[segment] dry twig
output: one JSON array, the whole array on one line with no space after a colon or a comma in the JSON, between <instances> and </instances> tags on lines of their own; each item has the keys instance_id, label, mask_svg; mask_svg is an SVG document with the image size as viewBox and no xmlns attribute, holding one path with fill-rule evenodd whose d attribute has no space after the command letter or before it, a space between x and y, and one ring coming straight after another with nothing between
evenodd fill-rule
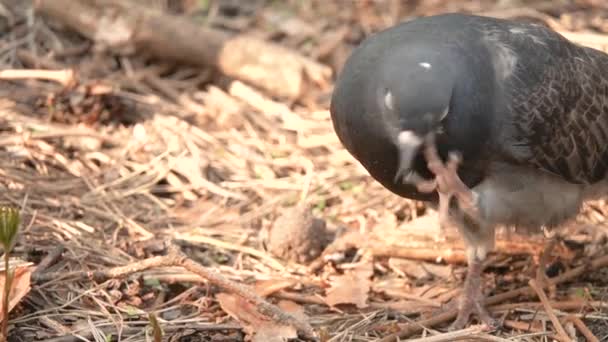
<instances>
[{"instance_id":1,"label":"dry twig","mask_svg":"<svg viewBox=\"0 0 608 342\"><path fill-rule=\"evenodd\" d=\"M200 26L183 17L171 16L142 6L133 1L111 0L36 0L36 9L41 13L58 20L97 43L110 47L117 53L131 54L138 49L164 59L200 66L213 66L218 68L228 76L248 81L276 95L294 100L300 97L310 82L327 88L332 72L330 68L284 47L246 35L233 35L216 29Z\"/></svg>"},{"instance_id":2,"label":"dry twig","mask_svg":"<svg viewBox=\"0 0 608 342\"><path fill-rule=\"evenodd\" d=\"M531 288L535 291L540 300L543 305L544 309L557 331L559 339L567 340L569 337L561 323L553 311L553 309L543 289L539 285L535 279L530 279L529 284Z\"/></svg>"},{"instance_id":3,"label":"dry twig","mask_svg":"<svg viewBox=\"0 0 608 342\"><path fill-rule=\"evenodd\" d=\"M14 69L10 70L0 70L0 79L7 80L36 79L40 79L52 81L60 83L62 86L66 87L73 86L76 82L75 76L73 70L69 69L63 70L50 70L28 69Z\"/></svg>"},{"instance_id":4,"label":"dry twig","mask_svg":"<svg viewBox=\"0 0 608 342\"><path fill-rule=\"evenodd\" d=\"M310 338L314 338L316 334L310 325L285 312L276 306L269 303L246 286L236 283L225 278L219 273L210 270L195 262L179 251L177 247L170 245L168 255L153 257L126 265L103 270L50 273L40 275L33 280L39 283L49 280L53 280L67 278L91 278L99 282L114 278L120 278L125 276L152 268L165 267L182 267L191 272L207 280L211 283L231 293L238 295L256 305L259 312L280 324L293 326L306 337Z\"/></svg>"},{"instance_id":5,"label":"dry twig","mask_svg":"<svg viewBox=\"0 0 608 342\"><path fill-rule=\"evenodd\" d=\"M589 329L581 319L575 316L570 316L566 318L575 324L576 327L583 335L587 341L588 342L599 342L599 340Z\"/></svg>"}]
</instances>

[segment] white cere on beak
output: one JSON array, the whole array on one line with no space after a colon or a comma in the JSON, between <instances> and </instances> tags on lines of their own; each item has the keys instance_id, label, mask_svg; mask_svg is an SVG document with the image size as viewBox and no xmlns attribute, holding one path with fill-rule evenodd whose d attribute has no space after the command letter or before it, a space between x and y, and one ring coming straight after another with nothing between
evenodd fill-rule
<instances>
[{"instance_id":1,"label":"white cere on beak","mask_svg":"<svg viewBox=\"0 0 608 342\"><path fill-rule=\"evenodd\" d=\"M408 130L399 133L398 138L398 142L400 146L418 146L422 144L424 140L413 132Z\"/></svg>"},{"instance_id":2,"label":"white cere on beak","mask_svg":"<svg viewBox=\"0 0 608 342\"><path fill-rule=\"evenodd\" d=\"M449 112L449 106L447 106L444 110L440 117L440 121L443 121L447 116Z\"/></svg>"},{"instance_id":3,"label":"white cere on beak","mask_svg":"<svg viewBox=\"0 0 608 342\"><path fill-rule=\"evenodd\" d=\"M390 110L394 110L394 99L392 93L393 92L387 91L384 97L384 103L387 109L388 108Z\"/></svg>"},{"instance_id":4,"label":"white cere on beak","mask_svg":"<svg viewBox=\"0 0 608 342\"><path fill-rule=\"evenodd\" d=\"M420 62L418 65L426 69L431 69L432 67L432 65L430 63L426 62Z\"/></svg>"}]
</instances>

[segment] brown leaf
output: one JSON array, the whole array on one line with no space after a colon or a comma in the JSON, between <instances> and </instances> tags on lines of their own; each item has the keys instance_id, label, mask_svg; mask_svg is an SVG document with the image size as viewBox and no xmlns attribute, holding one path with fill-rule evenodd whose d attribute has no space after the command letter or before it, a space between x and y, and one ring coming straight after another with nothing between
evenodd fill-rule
<instances>
[{"instance_id":1,"label":"brown leaf","mask_svg":"<svg viewBox=\"0 0 608 342\"><path fill-rule=\"evenodd\" d=\"M257 311L255 306L241 297L225 293L221 293L216 295L217 300L224 311L233 318L241 323L245 332L252 337L251 342L282 342L292 338L297 338L297 330L291 326L279 324L271 320Z\"/></svg>"},{"instance_id":2,"label":"brown leaf","mask_svg":"<svg viewBox=\"0 0 608 342\"><path fill-rule=\"evenodd\" d=\"M255 285L254 290L258 295L262 297L266 297L272 294L290 287L294 285L296 281L292 279L273 278L273 279L258 281Z\"/></svg>"},{"instance_id":3,"label":"brown leaf","mask_svg":"<svg viewBox=\"0 0 608 342\"><path fill-rule=\"evenodd\" d=\"M366 263L346 272L342 275L330 279L331 285L326 294L326 303L331 306L334 306L338 304L354 304L359 308L363 308L368 306L367 303L368 295L372 282L370 278L373 274L373 265L370 263Z\"/></svg>"},{"instance_id":4,"label":"brown leaf","mask_svg":"<svg viewBox=\"0 0 608 342\"><path fill-rule=\"evenodd\" d=\"M290 326L282 325L275 324L266 322L259 325L253 328L254 334L251 341L254 342L283 342L289 339L297 338L297 333L296 329Z\"/></svg>"},{"instance_id":5,"label":"brown leaf","mask_svg":"<svg viewBox=\"0 0 608 342\"><path fill-rule=\"evenodd\" d=\"M297 303L293 301L287 300L282 300L278 302L277 306L279 307L286 312L290 313L291 314L296 318L302 321L307 321L308 317L305 312L303 307Z\"/></svg>"},{"instance_id":6,"label":"brown leaf","mask_svg":"<svg viewBox=\"0 0 608 342\"><path fill-rule=\"evenodd\" d=\"M415 279L427 279L433 276L444 279L450 278L451 272L450 267L447 265L434 264L425 262L396 258L390 258L388 263L390 268L396 271L407 275Z\"/></svg>"},{"instance_id":7,"label":"brown leaf","mask_svg":"<svg viewBox=\"0 0 608 342\"><path fill-rule=\"evenodd\" d=\"M28 294L31 288L30 284L32 269L28 266L18 266L14 270L14 276L13 281L11 285L11 290L9 298L9 312L17 305L24 296ZM3 291L5 284L5 276L3 270L0 274L0 290ZM4 320L3 313L3 302L4 301L0 300L0 321Z\"/></svg>"}]
</instances>

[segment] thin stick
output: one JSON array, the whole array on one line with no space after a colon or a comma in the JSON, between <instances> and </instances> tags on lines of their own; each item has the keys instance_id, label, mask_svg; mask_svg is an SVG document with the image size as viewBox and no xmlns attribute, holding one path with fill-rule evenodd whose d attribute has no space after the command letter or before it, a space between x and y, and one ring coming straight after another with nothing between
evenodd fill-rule
<instances>
[{"instance_id":1,"label":"thin stick","mask_svg":"<svg viewBox=\"0 0 608 342\"><path fill-rule=\"evenodd\" d=\"M257 294L247 286L231 281L219 273L202 266L189 258L180 251L175 245L170 245L168 255L153 257L130 264L103 270L92 271L60 272L41 274L33 280L39 283L48 280L54 280L66 278L91 278L100 282L109 279L122 277L152 268L161 267L182 267L191 272L207 280L211 283L227 291L238 295L254 304L259 312L271 319L283 325L291 325L300 331L304 337L310 338L314 338L316 334L312 328L307 322L301 321L292 315L269 303Z\"/></svg>"},{"instance_id":2,"label":"thin stick","mask_svg":"<svg viewBox=\"0 0 608 342\"><path fill-rule=\"evenodd\" d=\"M414 334L416 334L422 331L426 328L432 327L449 321L453 319L457 316L457 309L453 309L448 311L441 313L431 318L415 322L410 323L403 327L401 331L395 334L392 334L381 339L380 342L396 342L402 338L406 338Z\"/></svg>"},{"instance_id":3,"label":"thin stick","mask_svg":"<svg viewBox=\"0 0 608 342\"><path fill-rule=\"evenodd\" d=\"M599 342L599 340L589 329L581 319L573 315L566 318L575 324L576 327L583 335L588 342Z\"/></svg>"},{"instance_id":4,"label":"thin stick","mask_svg":"<svg viewBox=\"0 0 608 342\"><path fill-rule=\"evenodd\" d=\"M542 333L547 331L540 329L539 328L539 327L529 323L529 322L516 321L512 320L505 320L504 323L505 326L513 329L530 332L535 333ZM547 333L548 335L552 335L552 333L548 332Z\"/></svg>"},{"instance_id":5,"label":"thin stick","mask_svg":"<svg viewBox=\"0 0 608 342\"><path fill-rule=\"evenodd\" d=\"M568 339L568 335L558 318L553 311L553 309L544 291L535 279L530 279L529 282L530 287L535 291L544 307L546 313L556 329L559 336L560 337L567 340Z\"/></svg>"},{"instance_id":6,"label":"thin stick","mask_svg":"<svg viewBox=\"0 0 608 342\"><path fill-rule=\"evenodd\" d=\"M453 341L478 334L484 332L484 328L479 325L475 325L477 326L472 326L468 328L436 335L424 338L410 340L410 342L448 342Z\"/></svg>"},{"instance_id":7,"label":"thin stick","mask_svg":"<svg viewBox=\"0 0 608 342\"><path fill-rule=\"evenodd\" d=\"M75 77L73 70L69 69L63 70L52 70L30 69L23 70L21 69L12 69L8 70L0 70L0 79L8 80L29 79L42 79L57 82L66 87L71 85L76 82Z\"/></svg>"},{"instance_id":8,"label":"thin stick","mask_svg":"<svg viewBox=\"0 0 608 342\"><path fill-rule=\"evenodd\" d=\"M581 310L585 308L598 308L607 307L608 303L604 303L599 301L592 301L573 300L569 301L551 302L550 303L552 307L557 310ZM495 312L508 311L525 308L525 309L534 310L538 309L542 307L542 303L538 302L519 302L513 303L499 305L490 307L489 310Z\"/></svg>"},{"instance_id":9,"label":"thin stick","mask_svg":"<svg viewBox=\"0 0 608 342\"><path fill-rule=\"evenodd\" d=\"M46 255L36 267L36 268L32 274L32 278L37 278L41 274L45 272L47 268L56 262L65 250L65 247L62 245L58 245Z\"/></svg>"},{"instance_id":10,"label":"thin stick","mask_svg":"<svg viewBox=\"0 0 608 342\"><path fill-rule=\"evenodd\" d=\"M176 233L174 237L177 240L181 240L193 243L202 243L212 245L221 248L235 251L251 255L260 259L266 262L266 264L276 270L284 271L285 267L278 261L267 254L256 249L246 246L234 244L210 237L201 235L196 235L184 233Z\"/></svg>"}]
</instances>

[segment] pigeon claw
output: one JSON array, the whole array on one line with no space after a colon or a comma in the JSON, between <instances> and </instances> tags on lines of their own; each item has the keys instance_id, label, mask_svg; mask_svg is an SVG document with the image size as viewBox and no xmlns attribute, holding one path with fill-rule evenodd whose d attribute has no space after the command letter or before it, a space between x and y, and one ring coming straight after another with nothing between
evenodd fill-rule
<instances>
[{"instance_id":1,"label":"pigeon claw","mask_svg":"<svg viewBox=\"0 0 608 342\"><path fill-rule=\"evenodd\" d=\"M454 322L449 326L448 331L454 331L464 329L469 322L471 315L475 314L480 322L480 323L485 325L487 330L493 331L499 329L501 325L499 320L492 317L483 305L484 297L480 290L475 293L464 293L459 299L457 316Z\"/></svg>"},{"instance_id":2,"label":"pigeon claw","mask_svg":"<svg viewBox=\"0 0 608 342\"><path fill-rule=\"evenodd\" d=\"M418 184L418 190L427 192L438 191L440 201L440 216L447 216L447 211L452 197L456 198L461 208L472 217L478 217L474 192L462 181L457 172L462 159L461 154L454 152L450 152L448 156L448 160L444 163L439 156L433 136L429 136L425 144L424 154L427 162L427 167L435 176L434 181L423 182Z\"/></svg>"},{"instance_id":3,"label":"pigeon claw","mask_svg":"<svg viewBox=\"0 0 608 342\"><path fill-rule=\"evenodd\" d=\"M457 316L454 322L450 325L449 330L451 331L463 329L468 323L471 315L475 314L480 322L486 326L488 330L496 330L501 326L500 322L492 317L484 306L485 297L482 291L481 280L482 262L479 260L470 260L469 267L466 279L464 284L463 291L458 299Z\"/></svg>"}]
</instances>

